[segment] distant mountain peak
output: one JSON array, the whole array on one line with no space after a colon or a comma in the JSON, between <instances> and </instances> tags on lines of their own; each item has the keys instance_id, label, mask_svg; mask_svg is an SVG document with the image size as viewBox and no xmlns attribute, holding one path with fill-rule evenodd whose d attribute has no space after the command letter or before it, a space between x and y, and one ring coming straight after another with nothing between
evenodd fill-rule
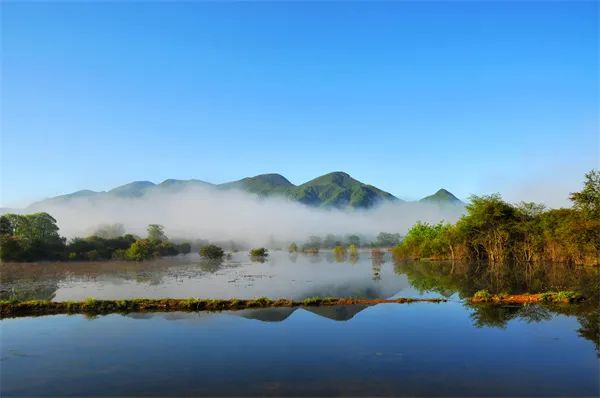
<instances>
[{"instance_id":1,"label":"distant mountain peak","mask_svg":"<svg viewBox=\"0 0 600 398\"><path fill-rule=\"evenodd\" d=\"M274 186L295 186L289 180L282 175L277 173L269 173L265 174L260 174L253 177L248 177L242 180L253 180L262 181L266 183L272 184Z\"/></svg>"},{"instance_id":2,"label":"distant mountain peak","mask_svg":"<svg viewBox=\"0 0 600 398\"><path fill-rule=\"evenodd\" d=\"M450 204L462 204L464 203L453 194L447 190L441 187L435 194L423 198L418 202L426 203L443 204L441 205Z\"/></svg>"}]
</instances>

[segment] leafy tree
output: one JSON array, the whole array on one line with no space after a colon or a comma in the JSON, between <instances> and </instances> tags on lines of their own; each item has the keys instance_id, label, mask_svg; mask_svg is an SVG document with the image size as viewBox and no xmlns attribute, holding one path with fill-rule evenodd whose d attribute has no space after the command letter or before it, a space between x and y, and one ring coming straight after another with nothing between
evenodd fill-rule
<instances>
[{"instance_id":1,"label":"leafy tree","mask_svg":"<svg viewBox=\"0 0 600 398\"><path fill-rule=\"evenodd\" d=\"M575 209L585 212L589 216L593 218L600 219L600 171L596 170L592 170L585 174L585 180L583 189L579 192L571 193L570 198L573 203Z\"/></svg>"},{"instance_id":2,"label":"leafy tree","mask_svg":"<svg viewBox=\"0 0 600 398\"><path fill-rule=\"evenodd\" d=\"M289 246L288 248L288 252L291 253L296 253L298 251L298 247L296 243L294 242L292 242Z\"/></svg>"},{"instance_id":3,"label":"leafy tree","mask_svg":"<svg viewBox=\"0 0 600 398\"><path fill-rule=\"evenodd\" d=\"M398 245L400 241L400 234L396 233L392 233L380 232L377 236L375 243L374 241L375 246L380 247L392 247Z\"/></svg>"},{"instance_id":4,"label":"leafy tree","mask_svg":"<svg viewBox=\"0 0 600 398\"><path fill-rule=\"evenodd\" d=\"M59 259L64 257L65 241L58 233L59 229L54 218L47 213L42 212L27 215L7 214L0 217L0 258L4 261L33 261L41 259Z\"/></svg>"},{"instance_id":5,"label":"leafy tree","mask_svg":"<svg viewBox=\"0 0 600 398\"><path fill-rule=\"evenodd\" d=\"M159 253L158 253L154 244L148 239L141 239L136 241L127 249L126 254L126 258L131 260L138 261L148 260L153 258L158 257Z\"/></svg>"},{"instance_id":6,"label":"leafy tree","mask_svg":"<svg viewBox=\"0 0 600 398\"><path fill-rule=\"evenodd\" d=\"M353 245L356 247L360 247L360 237L357 235L348 235L347 237L347 241L348 245Z\"/></svg>"},{"instance_id":7,"label":"leafy tree","mask_svg":"<svg viewBox=\"0 0 600 398\"><path fill-rule=\"evenodd\" d=\"M219 259L223 257L224 256L224 252L222 248L213 244L209 244L211 245L207 245L200 248L199 253L201 256L210 259Z\"/></svg>"},{"instance_id":8,"label":"leafy tree","mask_svg":"<svg viewBox=\"0 0 600 398\"><path fill-rule=\"evenodd\" d=\"M167 241L168 239L164 232L164 228L162 225L156 224L150 224L147 229L148 236L148 240L155 242L158 241Z\"/></svg>"},{"instance_id":9,"label":"leafy tree","mask_svg":"<svg viewBox=\"0 0 600 398\"><path fill-rule=\"evenodd\" d=\"M268 252L266 248L262 247L261 248L257 248L251 249L249 253L251 257L264 257L268 256Z\"/></svg>"},{"instance_id":10,"label":"leafy tree","mask_svg":"<svg viewBox=\"0 0 600 398\"><path fill-rule=\"evenodd\" d=\"M177 246L177 251L182 254L186 254L190 253L191 249L191 244L187 242L185 242L178 245Z\"/></svg>"}]
</instances>

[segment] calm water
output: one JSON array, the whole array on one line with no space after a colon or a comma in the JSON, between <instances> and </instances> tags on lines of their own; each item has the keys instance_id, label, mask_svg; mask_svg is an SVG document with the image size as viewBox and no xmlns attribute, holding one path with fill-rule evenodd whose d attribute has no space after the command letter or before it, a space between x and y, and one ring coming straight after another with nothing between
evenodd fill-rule
<instances>
[{"instance_id":1,"label":"calm water","mask_svg":"<svg viewBox=\"0 0 600 398\"><path fill-rule=\"evenodd\" d=\"M471 306L460 299L483 287L498 291L532 291L551 288L571 288L590 293L598 292L598 270L589 269L568 269L556 264L525 270L508 267L486 270L464 265L381 262L364 253L358 261L337 261L329 255L291 257L286 253L277 253L264 263L250 262L242 253L220 264L203 262L194 257L164 260L148 263L107 263L2 265L2 296L62 300L93 296L99 298L136 297L303 297L321 295L370 297L417 296L449 296L449 303L385 304L381 305L299 308L280 308L217 313L118 314L88 318L83 315L1 319L0 396L162 395L262 395L513 396L599 396L599 309L596 300L577 306Z\"/></svg>"}]
</instances>

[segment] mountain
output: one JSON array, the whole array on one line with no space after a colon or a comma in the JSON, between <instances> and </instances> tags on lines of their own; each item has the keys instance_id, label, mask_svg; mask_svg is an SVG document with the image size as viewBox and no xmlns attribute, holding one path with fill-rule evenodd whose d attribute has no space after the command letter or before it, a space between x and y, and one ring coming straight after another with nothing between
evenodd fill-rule
<instances>
[{"instance_id":1,"label":"mountain","mask_svg":"<svg viewBox=\"0 0 600 398\"><path fill-rule=\"evenodd\" d=\"M445 189L441 188L435 194L425 197L419 200L420 203L426 203L440 205L460 205L465 204L461 200Z\"/></svg>"},{"instance_id":2,"label":"mountain","mask_svg":"<svg viewBox=\"0 0 600 398\"><path fill-rule=\"evenodd\" d=\"M367 208L372 206L381 201L400 201L396 197L371 185L368 185L354 179L346 173L342 172L334 172L316 178L297 187L290 196L302 203L313 206L330 207L342 207Z\"/></svg>"},{"instance_id":3,"label":"mountain","mask_svg":"<svg viewBox=\"0 0 600 398\"><path fill-rule=\"evenodd\" d=\"M242 190L264 196L267 196L276 193L286 194L296 186L280 174L263 174L252 177L247 177L237 181L221 184L218 187L222 189L229 189L233 188Z\"/></svg>"},{"instance_id":4,"label":"mountain","mask_svg":"<svg viewBox=\"0 0 600 398\"><path fill-rule=\"evenodd\" d=\"M212 188L221 190L232 189L238 189L264 197L271 196L282 196L309 206L331 208L369 208L379 203L386 202L403 202L399 198L374 186L358 181L345 172L338 171L326 174L299 185L295 185L283 176L279 174L263 174L221 184L213 184L195 179L184 180L168 179L158 184L148 181L135 181L112 189L108 191L99 191L83 190L47 199L32 204L25 209L30 211L43 209L45 205L52 205L64 203L74 199L85 198L96 201L105 198L137 198L152 192L156 192L173 194L189 188ZM445 189L441 189L433 195L423 198L419 202L440 205L464 205L461 201Z\"/></svg>"}]
</instances>

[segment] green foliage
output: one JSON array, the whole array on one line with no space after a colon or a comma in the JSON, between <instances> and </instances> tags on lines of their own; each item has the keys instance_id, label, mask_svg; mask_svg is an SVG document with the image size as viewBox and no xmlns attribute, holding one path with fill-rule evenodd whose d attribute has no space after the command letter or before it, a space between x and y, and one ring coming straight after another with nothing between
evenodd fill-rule
<instances>
[{"instance_id":1,"label":"green foliage","mask_svg":"<svg viewBox=\"0 0 600 398\"><path fill-rule=\"evenodd\" d=\"M333 250L334 254L337 256L345 256L346 254L346 250L345 246L339 245L337 245Z\"/></svg>"},{"instance_id":2,"label":"green foliage","mask_svg":"<svg viewBox=\"0 0 600 398\"><path fill-rule=\"evenodd\" d=\"M210 259L219 259L223 257L224 256L224 252L222 248L213 244L212 244L201 247L199 251L200 256Z\"/></svg>"},{"instance_id":3,"label":"green foliage","mask_svg":"<svg viewBox=\"0 0 600 398\"><path fill-rule=\"evenodd\" d=\"M354 244L350 244L348 248L349 254L352 257L356 257L358 254L357 246Z\"/></svg>"},{"instance_id":4,"label":"green foliage","mask_svg":"<svg viewBox=\"0 0 600 398\"><path fill-rule=\"evenodd\" d=\"M185 243L178 244L177 247L177 251L181 254L186 254L190 253L191 249L191 244L187 242L183 242Z\"/></svg>"},{"instance_id":5,"label":"green foliage","mask_svg":"<svg viewBox=\"0 0 600 398\"><path fill-rule=\"evenodd\" d=\"M149 224L147 230L148 236L148 240L152 241L153 242L160 242L168 240L164 232L164 228L162 225L154 224Z\"/></svg>"},{"instance_id":6,"label":"green foliage","mask_svg":"<svg viewBox=\"0 0 600 398\"><path fill-rule=\"evenodd\" d=\"M159 254L154 244L150 240L146 239L141 239L136 241L126 250L125 255L127 259L135 261L141 261L151 259L159 256Z\"/></svg>"},{"instance_id":7,"label":"green foliage","mask_svg":"<svg viewBox=\"0 0 600 398\"><path fill-rule=\"evenodd\" d=\"M292 242L289 246L288 248L288 252L291 253L296 253L298 251L298 247L296 243L294 242Z\"/></svg>"},{"instance_id":8,"label":"green foliage","mask_svg":"<svg viewBox=\"0 0 600 398\"><path fill-rule=\"evenodd\" d=\"M34 261L44 259L60 259L65 257L65 239L59 236L55 219L47 213L35 213L27 215L7 214L0 217L0 259L3 261Z\"/></svg>"},{"instance_id":9,"label":"green foliage","mask_svg":"<svg viewBox=\"0 0 600 398\"><path fill-rule=\"evenodd\" d=\"M486 290L479 290L473 295L474 300L484 302L488 302L492 300L492 295Z\"/></svg>"},{"instance_id":10,"label":"green foliage","mask_svg":"<svg viewBox=\"0 0 600 398\"><path fill-rule=\"evenodd\" d=\"M264 257L268 256L268 252L266 248L262 247L260 248L254 248L250 250L249 254L253 257Z\"/></svg>"},{"instance_id":11,"label":"green foliage","mask_svg":"<svg viewBox=\"0 0 600 398\"><path fill-rule=\"evenodd\" d=\"M347 238L347 242L349 246L361 247L360 246L360 237L357 235L348 235Z\"/></svg>"},{"instance_id":12,"label":"green foliage","mask_svg":"<svg viewBox=\"0 0 600 398\"><path fill-rule=\"evenodd\" d=\"M587 215L592 218L600 219L600 171L594 169L585 174L585 180L583 189L579 192L571 193L570 198L574 205L574 208L583 212Z\"/></svg>"},{"instance_id":13,"label":"green foliage","mask_svg":"<svg viewBox=\"0 0 600 398\"><path fill-rule=\"evenodd\" d=\"M544 261L594 265L600 263L600 217L597 216L600 173L593 171L586 175L586 182L582 191L570 194L575 206L570 209L556 209L546 210L543 205L532 203L522 203L515 205L506 202L497 194L485 196L472 196L466 208L466 214L454 225L417 223L408 232L402 242L392 250L396 258L408 258L417 259L424 258L481 261L494 265L509 261L525 264L539 263Z\"/></svg>"},{"instance_id":14,"label":"green foliage","mask_svg":"<svg viewBox=\"0 0 600 398\"><path fill-rule=\"evenodd\" d=\"M115 258L115 252L127 250L136 240L132 235L128 234L128 235L111 238L104 238L96 236L92 236L85 238L75 238L69 242L66 249L69 260L107 260Z\"/></svg>"}]
</instances>

